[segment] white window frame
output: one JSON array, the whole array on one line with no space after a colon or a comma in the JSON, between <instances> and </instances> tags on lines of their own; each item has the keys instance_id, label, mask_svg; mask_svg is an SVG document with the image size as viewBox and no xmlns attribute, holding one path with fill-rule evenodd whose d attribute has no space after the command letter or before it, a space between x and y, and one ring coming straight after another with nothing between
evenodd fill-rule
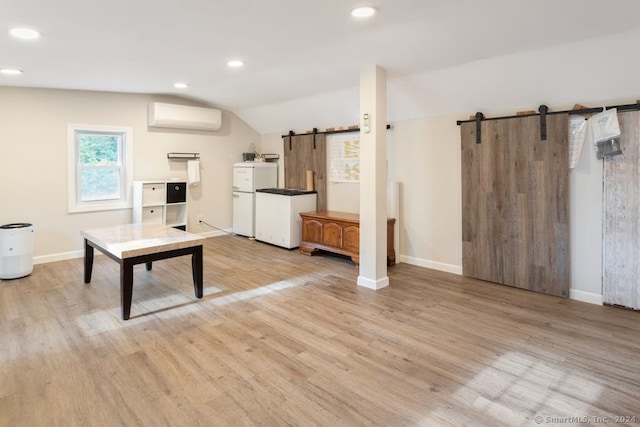
<instances>
[{"instance_id":1,"label":"white window frame","mask_svg":"<svg viewBox=\"0 0 640 427\"><path fill-rule=\"evenodd\" d=\"M133 132L131 127L107 126L75 124L68 124L67 138L68 142L68 212L72 213L126 209L132 208L131 194L133 181ZM79 146L76 135L83 132L98 132L118 133L123 135L122 159L124 172L124 177L121 173L120 190L120 197L116 199L106 200L82 201L80 197L80 181Z\"/></svg>"}]
</instances>

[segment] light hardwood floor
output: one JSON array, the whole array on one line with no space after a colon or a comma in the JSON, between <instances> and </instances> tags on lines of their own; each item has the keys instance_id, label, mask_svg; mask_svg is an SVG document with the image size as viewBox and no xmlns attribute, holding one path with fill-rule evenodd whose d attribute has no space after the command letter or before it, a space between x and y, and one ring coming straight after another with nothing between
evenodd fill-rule
<instances>
[{"instance_id":1,"label":"light hardwood floor","mask_svg":"<svg viewBox=\"0 0 640 427\"><path fill-rule=\"evenodd\" d=\"M403 264L389 268L391 286L377 292L355 286L358 270L350 261L330 255L307 256L235 236L208 238L205 247L205 298L194 299L188 256L156 262L151 272L136 266L131 321L121 321L118 264L103 256L96 257L92 282L85 286L81 259L38 265L30 277L0 283L0 426L198 426L229 425L362 426L466 425L481 426L575 425L589 417L607 417L613 425L617 415L640 421L640 313L557 298Z\"/></svg>"}]
</instances>

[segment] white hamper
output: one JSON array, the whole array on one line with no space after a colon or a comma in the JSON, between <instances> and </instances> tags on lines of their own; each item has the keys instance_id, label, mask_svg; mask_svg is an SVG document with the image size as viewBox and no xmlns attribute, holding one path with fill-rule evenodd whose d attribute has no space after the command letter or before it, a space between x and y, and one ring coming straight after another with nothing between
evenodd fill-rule
<instances>
[{"instance_id":1,"label":"white hamper","mask_svg":"<svg viewBox=\"0 0 640 427\"><path fill-rule=\"evenodd\" d=\"M0 226L0 279L11 279L23 277L32 273L33 269L33 264L34 232L33 225L28 223L14 223Z\"/></svg>"}]
</instances>

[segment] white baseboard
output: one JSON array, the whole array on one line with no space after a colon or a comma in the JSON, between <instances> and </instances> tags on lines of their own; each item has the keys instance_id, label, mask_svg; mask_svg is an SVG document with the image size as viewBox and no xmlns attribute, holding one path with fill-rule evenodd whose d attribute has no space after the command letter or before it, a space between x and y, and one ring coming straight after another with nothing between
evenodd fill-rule
<instances>
[{"instance_id":1,"label":"white baseboard","mask_svg":"<svg viewBox=\"0 0 640 427\"><path fill-rule=\"evenodd\" d=\"M599 305L603 305L603 296L600 294L592 293L574 289L572 288L570 291L570 299L584 302Z\"/></svg>"},{"instance_id":2,"label":"white baseboard","mask_svg":"<svg viewBox=\"0 0 640 427\"><path fill-rule=\"evenodd\" d=\"M40 264L59 261L84 257L84 250L80 250L78 251L74 251L54 254L38 256L34 257L33 262L35 264Z\"/></svg>"},{"instance_id":3,"label":"white baseboard","mask_svg":"<svg viewBox=\"0 0 640 427\"><path fill-rule=\"evenodd\" d=\"M402 255L399 258L401 262L409 264L432 269L451 273L459 275L462 275L462 267L454 265L443 263ZM570 291L570 299L584 302L599 305L603 305L603 296L599 294L587 292L571 288Z\"/></svg>"},{"instance_id":4,"label":"white baseboard","mask_svg":"<svg viewBox=\"0 0 640 427\"><path fill-rule=\"evenodd\" d=\"M232 229L227 229L223 230L217 230L198 233L195 234L208 238L209 237L218 237L223 236L228 234L232 234Z\"/></svg>"},{"instance_id":5,"label":"white baseboard","mask_svg":"<svg viewBox=\"0 0 640 427\"><path fill-rule=\"evenodd\" d=\"M409 264L432 269L451 273L459 275L462 275L462 267L460 266L438 262L404 255L399 256L400 261Z\"/></svg>"},{"instance_id":6,"label":"white baseboard","mask_svg":"<svg viewBox=\"0 0 640 427\"><path fill-rule=\"evenodd\" d=\"M374 280L360 276L358 276L357 281L357 285L360 286L375 290L378 290L389 286L389 277L385 277L380 279Z\"/></svg>"}]
</instances>

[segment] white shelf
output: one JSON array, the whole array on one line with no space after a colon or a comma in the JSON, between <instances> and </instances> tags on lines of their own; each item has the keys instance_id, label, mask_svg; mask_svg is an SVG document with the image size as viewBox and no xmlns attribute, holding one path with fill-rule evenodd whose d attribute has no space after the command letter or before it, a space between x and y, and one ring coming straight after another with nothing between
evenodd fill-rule
<instances>
[{"instance_id":1,"label":"white shelf","mask_svg":"<svg viewBox=\"0 0 640 427\"><path fill-rule=\"evenodd\" d=\"M188 216L188 204L187 183L183 181L167 181L159 180L157 181L134 181L133 192L133 223L144 223L163 224L187 230L186 229Z\"/></svg>"}]
</instances>

